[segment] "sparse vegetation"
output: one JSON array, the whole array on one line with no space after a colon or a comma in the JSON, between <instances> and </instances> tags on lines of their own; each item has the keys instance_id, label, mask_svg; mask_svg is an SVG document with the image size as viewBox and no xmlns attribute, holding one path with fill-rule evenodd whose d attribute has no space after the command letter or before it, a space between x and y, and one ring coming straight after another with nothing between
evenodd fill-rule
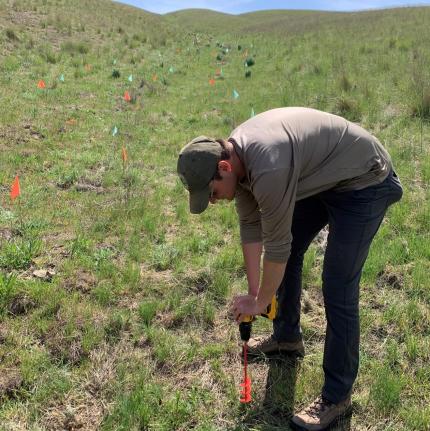
<instances>
[{"instance_id":1,"label":"sparse vegetation","mask_svg":"<svg viewBox=\"0 0 430 431\"><path fill-rule=\"evenodd\" d=\"M241 368L237 326L225 316L230 297L246 288L236 215L232 204L215 205L199 217L190 216L186 194L176 174L176 153L190 139L201 134L224 138L252 113L280 106L308 106L340 114L365 126L387 146L406 191L401 202L390 209L373 245L363 273L361 303L361 370L353 393L354 414L344 427L357 430L425 431L430 427L430 287L430 216L430 100L428 87L430 66L430 8L408 8L348 14L295 11L269 11L233 16L198 9L160 16L118 4L97 0L24 2L8 0L0 5L0 26L5 49L0 61L0 194L0 429L161 430L287 430L290 411L306 404L317 395L322 379L321 365L325 323L321 284L323 247L316 241L305 256L302 323L307 355L297 365L280 359L252 364L253 404L242 409L237 401ZM16 174L20 174L22 195L11 203L8 189ZM255 334L268 333L271 324L260 317L254 325ZM127 165L120 159L123 145L128 151ZM40 79L46 81L46 89L36 88ZM125 90L133 97L124 101ZM233 100L234 88L241 97Z\"/></svg>"},{"instance_id":2,"label":"sparse vegetation","mask_svg":"<svg viewBox=\"0 0 430 431\"><path fill-rule=\"evenodd\" d=\"M10 301L13 297L15 288L16 280L16 275L11 273L7 274L2 272L0 275L0 317L7 311Z\"/></svg>"},{"instance_id":3,"label":"sparse vegetation","mask_svg":"<svg viewBox=\"0 0 430 431\"><path fill-rule=\"evenodd\" d=\"M90 50L90 46L88 42L78 41L69 41L71 40L64 42L62 46L62 50L71 54L87 54Z\"/></svg>"},{"instance_id":4,"label":"sparse vegetation","mask_svg":"<svg viewBox=\"0 0 430 431\"><path fill-rule=\"evenodd\" d=\"M11 41L15 41L19 40L18 37L13 29L8 28L5 30L5 34L7 38Z\"/></svg>"}]
</instances>

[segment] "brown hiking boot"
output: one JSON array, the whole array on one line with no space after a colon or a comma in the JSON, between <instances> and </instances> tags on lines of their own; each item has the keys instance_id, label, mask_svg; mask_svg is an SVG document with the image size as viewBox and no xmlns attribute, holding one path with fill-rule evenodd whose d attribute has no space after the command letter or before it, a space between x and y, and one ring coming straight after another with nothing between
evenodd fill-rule
<instances>
[{"instance_id":1,"label":"brown hiking boot","mask_svg":"<svg viewBox=\"0 0 430 431\"><path fill-rule=\"evenodd\" d=\"M304 345L302 340L294 342L279 342L272 337L274 336L270 336L266 337L259 337L251 338L248 343L248 355L253 356L259 356L275 354L285 354L294 355L302 357L304 356Z\"/></svg>"},{"instance_id":2,"label":"brown hiking boot","mask_svg":"<svg viewBox=\"0 0 430 431\"><path fill-rule=\"evenodd\" d=\"M318 431L325 430L339 418L339 417L348 415L351 411L351 397L349 396L343 401L337 404L332 403L321 396L319 396L313 403L292 417L291 422L294 429L299 430Z\"/></svg>"}]
</instances>

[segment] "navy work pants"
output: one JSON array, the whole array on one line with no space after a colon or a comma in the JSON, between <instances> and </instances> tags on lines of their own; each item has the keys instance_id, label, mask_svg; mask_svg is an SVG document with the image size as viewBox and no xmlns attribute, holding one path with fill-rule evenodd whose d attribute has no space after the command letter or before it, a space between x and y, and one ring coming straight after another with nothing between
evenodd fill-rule
<instances>
[{"instance_id":1,"label":"navy work pants","mask_svg":"<svg viewBox=\"0 0 430 431\"><path fill-rule=\"evenodd\" d=\"M329 190L296 202L292 225L292 246L284 277L277 293L278 299L278 313L274 323L274 337L279 341L296 341L301 339L300 318L301 281L304 255L310 244L319 231L328 223L329 231L325 253L322 276L322 287L327 324L326 329L323 364L325 378L322 395L332 402L337 403L348 397L358 372L359 354L359 284L363 266L367 257L370 245L382 221L388 207L402 197L402 188L398 178L393 171L388 176L382 183L359 190L339 192Z\"/></svg>"}]
</instances>

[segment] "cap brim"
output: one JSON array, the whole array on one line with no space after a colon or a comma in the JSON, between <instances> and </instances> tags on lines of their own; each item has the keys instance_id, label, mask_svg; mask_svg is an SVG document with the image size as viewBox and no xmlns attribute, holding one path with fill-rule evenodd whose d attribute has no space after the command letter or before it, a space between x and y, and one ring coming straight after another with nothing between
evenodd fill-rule
<instances>
[{"instance_id":1,"label":"cap brim","mask_svg":"<svg viewBox=\"0 0 430 431\"><path fill-rule=\"evenodd\" d=\"M203 189L196 192L190 192L190 212L193 214L199 214L203 212L208 206L209 202L209 196L210 192L209 190L209 186L207 186Z\"/></svg>"}]
</instances>

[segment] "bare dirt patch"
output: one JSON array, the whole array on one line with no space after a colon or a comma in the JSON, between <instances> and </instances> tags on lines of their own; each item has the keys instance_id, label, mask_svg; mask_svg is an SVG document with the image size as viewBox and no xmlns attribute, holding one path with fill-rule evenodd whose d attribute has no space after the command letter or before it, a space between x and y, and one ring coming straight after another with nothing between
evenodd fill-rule
<instances>
[{"instance_id":1,"label":"bare dirt patch","mask_svg":"<svg viewBox=\"0 0 430 431\"><path fill-rule=\"evenodd\" d=\"M34 270L32 273L33 277L47 282L51 282L53 277L56 273L53 269L54 267L55 269L55 265L51 265L51 267L49 268L45 268Z\"/></svg>"},{"instance_id":2,"label":"bare dirt patch","mask_svg":"<svg viewBox=\"0 0 430 431\"><path fill-rule=\"evenodd\" d=\"M36 304L31 298L24 294L20 293L13 298L8 308L9 313L13 315L13 316L17 316L27 314L31 310L36 307Z\"/></svg>"},{"instance_id":3,"label":"bare dirt patch","mask_svg":"<svg viewBox=\"0 0 430 431\"><path fill-rule=\"evenodd\" d=\"M90 176L94 176L98 178L102 177L103 174L108 170L109 170L109 167L100 162L99 162L97 163L96 163L92 166L89 169Z\"/></svg>"},{"instance_id":4,"label":"bare dirt patch","mask_svg":"<svg viewBox=\"0 0 430 431\"><path fill-rule=\"evenodd\" d=\"M404 284L404 278L402 274L394 268L388 265L384 270L379 273L378 272L376 285L379 287L389 287L393 289L399 290L403 288Z\"/></svg>"},{"instance_id":5,"label":"bare dirt patch","mask_svg":"<svg viewBox=\"0 0 430 431\"><path fill-rule=\"evenodd\" d=\"M79 192L94 192L98 194L104 193L106 191L104 187L102 187L102 184L100 180L94 179L82 178L76 183L75 188L75 190Z\"/></svg>"},{"instance_id":6,"label":"bare dirt patch","mask_svg":"<svg viewBox=\"0 0 430 431\"><path fill-rule=\"evenodd\" d=\"M4 344L6 342L8 335L8 333L5 325L4 324L0 324L0 344Z\"/></svg>"},{"instance_id":7,"label":"bare dirt patch","mask_svg":"<svg viewBox=\"0 0 430 431\"><path fill-rule=\"evenodd\" d=\"M65 363L71 365L77 365L87 356L82 347L82 334L80 331L70 336L66 336L60 329L52 327L44 336L44 345L46 346L53 358L58 359L61 363Z\"/></svg>"},{"instance_id":8,"label":"bare dirt patch","mask_svg":"<svg viewBox=\"0 0 430 431\"><path fill-rule=\"evenodd\" d=\"M50 261L54 264L58 264L61 260L66 258L70 256L70 253L67 249L67 243L73 239L73 235L67 231L65 225L60 228L65 230L58 232L51 232L44 236L43 240L45 244L45 249Z\"/></svg>"},{"instance_id":9,"label":"bare dirt patch","mask_svg":"<svg viewBox=\"0 0 430 431\"><path fill-rule=\"evenodd\" d=\"M74 291L78 291L82 293L88 293L95 287L97 283L97 279L92 273L82 270L78 270L71 276L67 278L61 283L61 287L65 289L66 291L70 292Z\"/></svg>"},{"instance_id":10,"label":"bare dirt patch","mask_svg":"<svg viewBox=\"0 0 430 431\"><path fill-rule=\"evenodd\" d=\"M41 337L41 341L53 358L64 364L74 365L78 365L82 360L88 356L83 347L83 323L79 321L73 322L73 329L69 329L72 322L67 321L67 317L63 317L61 314L61 309L57 313L56 320Z\"/></svg>"},{"instance_id":11,"label":"bare dirt patch","mask_svg":"<svg viewBox=\"0 0 430 431\"><path fill-rule=\"evenodd\" d=\"M208 271L199 271L195 273L188 273L184 280L184 284L188 286L192 291L198 294L206 291L213 282L211 275L206 272Z\"/></svg>"},{"instance_id":12,"label":"bare dirt patch","mask_svg":"<svg viewBox=\"0 0 430 431\"><path fill-rule=\"evenodd\" d=\"M15 398L18 390L22 387L23 383L23 379L18 369L0 369L0 400L4 398Z\"/></svg>"},{"instance_id":13,"label":"bare dirt patch","mask_svg":"<svg viewBox=\"0 0 430 431\"><path fill-rule=\"evenodd\" d=\"M194 316L175 316L175 312L167 311L169 312L157 313L157 314L154 320L158 328L159 327L163 327L167 329L175 329L179 328L187 323L191 322Z\"/></svg>"},{"instance_id":14,"label":"bare dirt patch","mask_svg":"<svg viewBox=\"0 0 430 431\"><path fill-rule=\"evenodd\" d=\"M7 18L10 22L21 26L30 27L37 27L42 16L34 11L26 10L10 10Z\"/></svg>"},{"instance_id":15,"label":"bare dirt patch","mask_svg":"<svg viewBox=\"0 0 430 431\"><path fill-rule=\"evenodd\" d=\"M222 114L221 110L217 109L218 108L214 108L210 111L209 111L202 113L202 116L205 121L209 120L210 119L220 119Z\"/></svg>"},{"instance_id":16,"label":"bare dirt patch","mask_svg":"<svg viewBox=\"0 0 430 431\"><path fill-rule=\"evenodd\" d=\"M151 284L156 285L166 285L170 286L177 285L178 282L174 276L172 270L157 271L153 270L150 266L145 263L141 265L140 275L141 273L142 280L144 280Z\"/></svg>"},{"instance_id":17,"label":"bare dirt patch","mask_svg":"<svg viewBox=\"0 0 430 431\"><path fill-rule=\"evenodd\" d=\"M34 148L27 147L35 141L42 141L45 137L42 133L35 129L31 125L27 124L22 126L14 125L2 126L0 129L0 151L10 151L12 147L19 147L20 154L24 157L29 157L37 153Z\"/></svg>"},{"instance_id":18,"label":"bare dirt patch","mask_svg":"<svg viewBox=\"0 0 430 431\"><path fill-rule=\"evenodd\" d=\"M106 189L102 185L102 181L99 179L94 179L82 177L76 181L73 179L67 179L66 181L58 182L56 184L57 188L64 190L70 189L73 185L76 191L81 192L94 192L98 194L106 193Z\"/></svg>"},{"instance_id":19,"label":"bare dirt patch","mask_svg":"<svg viewBox=\"0 0 430 431\"><path fill-rule=\"evenodd\" d=\"M18 230L14 229L4 228L0 228L0 241L3 240L9 241L13 239L16 236L20 236L20 232Z\"/></svg>"},{"instance_id":20,"label":"bare dirt patch","mask_svg":"<svg viewBox=\"0 0 430 431\"><path fill-rule=\"evenodd\" d=\"M134 346L135 348L144 349L150 347L151 344L147 336L144 335L134 342Z\"/></svg>"},{"instance_id":21,"label":"bare dirt patch","mask_svg":"<svg viewBox=\"0 0 430 431\"><path fill-rule=\"evenodd\" d=\"M4 143L5 145L5 150L10 149L10 145L21 145L29 143L30 139L29 135L25 129L20 128L16 126L11 125L9 126L5 126L0 129L0 145Z\"/></svg>"},{"instance_id":22,"label":"bare dirt patch","mask_svg":"<svg viewBox=\"0 0 430 431\"><path fill-rule=\"evenodd\" d=\"M24 124L24 129L28 131L29 136L34 139L39 140L44 139L45 137L43 134L33 128L32 127L31 125L27 124L25 126Z\"/></svg>"}]
</instances>

